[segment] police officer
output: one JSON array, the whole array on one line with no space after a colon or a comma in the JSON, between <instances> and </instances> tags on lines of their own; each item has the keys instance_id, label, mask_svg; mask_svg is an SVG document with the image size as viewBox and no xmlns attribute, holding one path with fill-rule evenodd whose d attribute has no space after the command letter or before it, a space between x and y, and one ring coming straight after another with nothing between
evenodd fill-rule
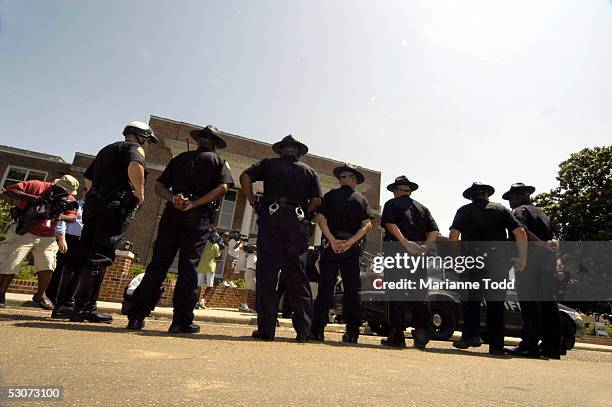
<instances>
[{"instance_id":1,"label":"police officer","mask_svg":"<svg viewBox=\"0 0 612 407\"><path fill-rule=\"evenodd\" d=\"M384 241L398 241L411 255L419 255L425 253L427 249L438 237L439 229L429 210L419 202L411 198L412 192L418 189L418 185L403 175L396 178L394 182L387 186L387 190L393 192L394 198L385 203L381 219L381 225L385 230ZM430 335L431 313L427 296L427 292L421 290L415 293L412 301L403 301L398 298L388 303L389 321L391 325L391 330L387 339L382 341L382 345L402 348L406 347L404 333L406 327L405 316L406 306L410 306L412 313L412 319L414 346L420 349L424 349L428 343ZM415 271L413 275L416 279L427 278L426 268Z\"/></svg>"},{"instance_id":2,"label":"police officer","mask_svg":"<svg viewBox=\"0 0 612 407\"><path fill-rule=\"evenodd\" d=\"M473 202L459 208L451 225L449 238L450 242L462 240L464 249L462 254L485 259L483 269L473 268L467 271L470 282L479 282L479 289L470 289L462 301L463 325L461 338L453 342L453 346L459 349L481 346L480 331L480 306L482 299L486 298L487 314L486 327L489 340L489 353L495 355L504 355L504 312L505 290L486 288L484 279L490 279L495 282L500 282L508 278L508 271L511 265L509 254L505 252L503 242L508 240L507 230L513 234L517 242L518 257L513 259L513 268L519 272L525 267L527 254L526 235L519 222L510 211L501 204L490 202L489 198L495 191L491 185L475 182L463 192L463 197Z\"/></svg>"},{"instance_id":3,"label":"police officer","mask_svg":"<svg viewBox=\"0 0 612 407\"><path fill-rule=\"evenodd\" d=\"M173 301L174 312L172 324L169 328L169 333L198 333L201 327L193 323L193 311L197 302L197 269L213 219L214 210L212 204L225 195L234 184L228 163L216 153L217 149L225 148L226 144L216 127L210 125L202 129L190 131L191 137L198 142L198 150L181 153L172 159L158 179L155 188L156 193L168 202L160 220L153 256L147 268L142 281L131 297L127 312L129 321L126 329L139 330L144 327L144 319L155 307L160 297L161 287L178 251L178 276L174 290Z\"/></svg>"},{"instance_id":4,"label":"police officer","mask_svg":"<svg viewBox=\"0 0 612 407\"><path fill-rule=\"evenodd\" d=\"M271 149L281 157L264 159L256 163L242 173L240 177L243 192L250 204L257 207L259 232L257 244L258 250L256 298L258 314L258 329L253 332L252 337L263 340L274 340L278 309L277 290L282 273L287 281L287 292L293 314L293 325L297 335L296 340L302 343L307 341L310 334L312 319L312 298L308 278L305 271L305 263L311 229L311 221L321 201L321 193L318 175L313 169L298 159L309 151L306 145L289 135L273 145ZM260 203L256 205L251 183L263 180L264 190Z\"/></svg>"},{"instance_id":5,"label":"police officer","mask_svg":"<svg viewBox=\"0 0 612 407\"><path fill-rule=\"evenodd\" d=\"M89 191L86 197L82 215L83 226L78 254L68 261L62 273L62 280L74 278L73 273L77 273L79 277L78 288L75 294L74 308L70 318L70 322L112 322L112 315L97 312L96 304L106 268L112 264L115 258L116 247L136 208L144 202L145 166L145 156L150 144L159 142L152 130L146 123L136 121L128 124L124 129L125 141L116 142L105 147L99 152L84 174L86 187ZM70 284L60 284L58 298L69 298Z\"/></svg>"},{"instance_id":6,"label":"police officer","mask_svg":"<svg viewBox=\"0 0 612 407\"><path fill-rule=\"evenodd\" d=\"M541 356L554 359L560 359L560 325L558 305L555 299L556 284L555 279L557 242L553 242L554 228L549 217L540 209L533 205L529 196L535 192L535 187L516 182L501 198L508 200L514 215L526 231L529 244L529 260L524 270L517 274L519 296L523 323L521 331L521 342L517 347L505 349L507 353L518 356L536 357ZM541 332L543 337L540 351L538 347Z\"/></svg>"},{"instance_id":7,"label":"police officer","mask_svg":"<svg viewBox=\"0 0 612 407\"><path fill-rule=\"evenodd\" d=\"M324 341L324 330L328 320L328 312L332 305L334 289L338 273L341 275L344 289L343 298L343 315L346 320L346 331L341 340L347 343L357 343L361 321L360 282L360 270L359 263L361 251L360 245L365 236L372 228L371 221L374 217L364 196L355 190L355 186L364 182L365 178L355 167L347 164L334 168L333 174L339 181L341 186L326 193L316 216L316 220L324 236L323 247L319 264L320 270L320 278L317 298L315 302L312 332L312 337L318 341Z\"/></svg>"}]
</instances>

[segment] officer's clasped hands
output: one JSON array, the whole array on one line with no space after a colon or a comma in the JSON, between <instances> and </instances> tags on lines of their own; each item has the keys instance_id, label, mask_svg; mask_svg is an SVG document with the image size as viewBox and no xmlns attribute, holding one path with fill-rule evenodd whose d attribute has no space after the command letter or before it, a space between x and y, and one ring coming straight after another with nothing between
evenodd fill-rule
<instances>
[{"instance_id":1,"label":"officer's clasped hands","mask_svg":"<svg viewBox=\"0 0 612 407\"><path fill-rule=\"evenodd\" d=\"M339 254L344 252L344 244L347 242L343 240L334 240L330 242L330 244L334 253Z\"/></svg>"},{"instance_id":2,"label":"officer's clasped hands","mask_svg":"<svg viewBox=\"0 0 612 407\"><path fill-rule=\"evenodd\" d=\"M417 254L422 253L422 246L414 242L405 239L401 241L402 246L403 246L412 254Z\"/></svg>"},{"instance_id":3,"label":"officer's clasped hands","mask_svg":"<svg viewBox=\"0 0 612 407\"><path fill-rule=\"evenodd\" d=\"M181 211L188 211L192 209L193 209L193 203L189 200L190 199L185 197L181 194L179 194L174 196L172 202L175 208Z\"/></svg>"}]
</instances>

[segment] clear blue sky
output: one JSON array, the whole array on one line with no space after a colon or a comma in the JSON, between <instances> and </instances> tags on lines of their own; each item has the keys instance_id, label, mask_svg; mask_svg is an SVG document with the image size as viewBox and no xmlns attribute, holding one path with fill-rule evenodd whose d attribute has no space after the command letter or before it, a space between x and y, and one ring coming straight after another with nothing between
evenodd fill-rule
<instances>
[{"instance_id":1,"label":"clear blue sky","mask_svg":"<svg viewBox=\"0 0 612 407\"><path fill-rule=\"evenodd\" d=\"M383 171L382 202L391 196L383 187L400 173L422 185L413 196L430 208L443 232L447 230L456 208L465 203L460 193L475 179L490 183L499 191L491 199L501 201L501 194L513 181L525 181L544 191L554 186L558 163L579 149L612 143L612 8L609 0L468 1L314 1L36 1L0 1L0 143L59 155L71 161L74 151L94 153L102 146L120 138L123 125L130 120L148 120L149 113L198 124L215 123L220 129L273 143L290 132L302 138L314 153Z\"/></svg>"}]
</instances>

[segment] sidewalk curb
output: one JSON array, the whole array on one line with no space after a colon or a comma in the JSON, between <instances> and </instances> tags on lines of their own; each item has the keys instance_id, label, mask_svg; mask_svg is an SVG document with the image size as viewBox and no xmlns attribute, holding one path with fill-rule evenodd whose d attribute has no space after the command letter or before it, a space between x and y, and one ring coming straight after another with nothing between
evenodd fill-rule
<instances>
[{"instance_id":1,"label":"sidewalk curb","mask_svg":"<svg viewBox=\"0 0 612 407\"><path fill-rule=\"evenodd\" d=\"M209 315L202 315L196 309L194 320L205 322L226 324L253 325L257 325L257 319L255 315L251 317L236 317ZM576 342L574 349L579 350L612 353L612 346L600 345ZM99 302L98 311L119 315L121 315L121 304L117 303ZM27 307L31 300L24 300L8 298L11 293L7 293L6 303L7 305ZM172 319L172 311L164 309L163 310L153 311L153 317ZM326 328L326 332L344 333L344 326L339 324L328 324ZM292 324L291 320L287 320L279 319L279 326L285 328L291 328ZM505 346L513 345L517 345L519 340L516 338L506 338ZM456 333L452 339L458 339L459 335Z\"/></svg>"}]
</instances>

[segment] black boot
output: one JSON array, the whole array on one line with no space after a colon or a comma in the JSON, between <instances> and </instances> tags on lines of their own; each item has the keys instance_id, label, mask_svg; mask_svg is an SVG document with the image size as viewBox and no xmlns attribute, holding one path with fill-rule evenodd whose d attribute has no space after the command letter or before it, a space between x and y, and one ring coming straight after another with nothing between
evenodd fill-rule
<instances>
[{"instance_id":1,"label":"black boot","mask_svg":"<svg viewBox=\"0 0 612 407\"><path fill-rule=\"evenodd\" d=\"M105 268L85 268L80 273L78 287L75 297L75 306L70 321L73 322L82 322L86 321L93 322L112 322L113 318L110 314L98 313L96 305L101 284L104 277Z\"/></svg>"},{"instance_id":2,"label":"black boot","mask_svg":"<svg viewBox=\"0 0 612 407\"><path fill-rule=\"evenodd\" d=\"M406 348L406 344L405 340L404 331L403 329L396 329L391 331L387 339L381 339L381 345L387 347L397 348L402 349Z\"/></svg>"},{"instance_id":3,"label":"black boot","mask_svg":"<svg viewBox=\"0 0 612 407\"><path fill-rule=\"evenodd\" d=\"M74 297L78 286L79 278L79 271L67 266L65 266L62 271L57 293L57 297L54 299L56 305L61 305L72 308L74 305Z\"/></svg>"},{"instance_id":4,"label":"black boot","mask_svg":"<svg viewBox=\"0 0 612 407\"><path fill-rule=\"evenodd\" d=\"M504 352L510 355L515 356L533 358L539 358L540 354L538 347L534 348L527 347L520 344L518 346L510 348L504 348Z\"/></svg>"},{"instance_id":5,"label":"black boot","mask_svg":"<svg viewBox=\"0 0 612 407\"><path fill-rule=\"evenodd\" d=\"M270 334L265 333L258 331L260 330L256 330L252 332L252 337L256 339L259 339L265 341L274 341L274 336L273 336Z\"/></svg>"},{"instance_id":6,"label":"black boot","mask_svg":"<svg viewBox=\"0 0 612 407\"><path fill-rule=\"evenodd\" d=\"M183 325L177 324L173 322L169 328L168 332L172 334L192 334L199 333L200 331L200 326L192 323L187 325Z\"/></svg>"},{"instance_id":7,"label":"black boot","mask_svg":"<svg viewBox=\"0 0 612 407\"><path fill-rule=\"evenodd\" d=\"M359 330L360 324L348 323L347 322L346 329L346 333L344 334L342 338L342 342L355 344L358 342L359 334Z\"/></svg>"},{"instance_id":8,"label":"black boot","mask_svg":"<svg viewBox=\"0 0 612 407\"><path fill-rule=\"evenodd\" d=\"M74 308L63 305L58 305L60 304L56 305L52 312L51 317L52 318L56 318L60 319L64 318L68 318L72 317L73 309Z\"/></svg>"},{"instance_id":9,"label":"black boot","mask_svg":"<svg viewBox=\"0 0 612 407\"><path fill-rule=\"evenodd\" d=\"M324 333L321 332L321 333L313 331L310 335L308 339L314 342L324 342L325 338L324 337Z\"/></svg>"},{"instance_id":10,"label":"black boot","mask_svg":"<svg viewBox=\"0 0 612 407\"><path fill-rule=\"evenodd\" d=\"M412 331L414 346L414 347L421 350L425 349L430 339L430 336L428 330L424 328L417 328Z\"/></svg>"},{"instance_id":11,"label":"black boot","mask_svg":"<svg viewBox=\"0 0 612 407\"><path fill-rule=\"evenodd\" d=\"M358 343L358 335L352 335L347 332L348 333L343 334L342 338L342 342L347 343L354 344Z\"/></svg>"},{"instance_id":12,"label":"black boot","mask_svg":"<svg viewBox=\"0 0 612 407\"><path fill-rule=\"evenodd\" d=\"M96 311L90 311L86 312L80 311L74 311L69 320L71 322L84 322L86 321L96 323L104 322L105 323L112 323L113 319L112 315Z\"/></svg>"},{"instance_id":13,"label":"black boot","mask_svg":"<svg viewBox=\"0 0 612 407\"><path fill-rule=\"evenodd\" d=\"M463 338L463 337L458 340L454 341L453 340L452 346L459 349L466 349L470 347L480 347L482 343L480 337L471 337Z\"/></svg>"},{"instance_id":14,"label":"black boot","mask_svg":"<svg viewBox=\"0 0 612 407\"><path fill-rule=\"evenodd\" d=\"M128 320L128 324L126 328L126 329L131 330L141 330L144 328L145 324L144 319L130 318Z\"/></svg>"}]
</instances>

